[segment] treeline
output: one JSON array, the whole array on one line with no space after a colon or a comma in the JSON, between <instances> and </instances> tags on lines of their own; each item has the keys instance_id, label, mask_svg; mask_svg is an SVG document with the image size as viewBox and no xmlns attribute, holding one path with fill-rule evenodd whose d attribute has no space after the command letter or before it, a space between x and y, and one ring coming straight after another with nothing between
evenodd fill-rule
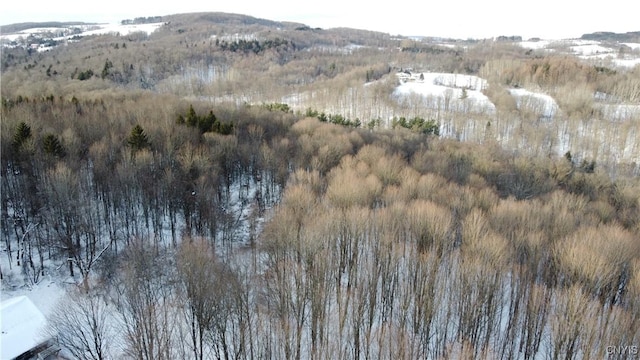
<instances>
[{"instance_id":1,"label":"treeline","mask_svg":"<svg viewBox=\"0 0 640 360\"><path fill-rule=\"evenodd\" d=\"M279 25L249 18L230 16L227 20L216 23L223 15L194 14L173 17L153 35L134 34L124 37L105 35L58 47L47 53L29 53L23 49L10 49L2 53L3 97L15 99L19 95L32 98L77 94L111 92L113 88L145 89L192 98L207 99L216 104L236 102L253 104L286 102L294 111L304 112L307 108L318 109L334 117L326 121L355 126L392 126L392 118L434 120L439 126L440 136L481 143L498 142L502 147L536 156L559 155L571 150L577 160L593 159L613 176L638 174L637 144L631 140L638 130L637 113L632 106L623 105L637 103L640 90L638 70L617 68L604 62L596 66L571 56L529 51L508 43L484 41L460 43L466 47L451 49L425 42L393 39L378 33L337 30L300 31L285 23L277 35L282 44L265 52L265 39L275 39L273 28ZM484 92L495 106L479 109L472 100L458 101L449 95L425 97L414 96L401 100L392 95L397 85L395 73L396 69L476 74L488 80L489 86ZM521 99L509 92L514 88L523 88L549 95L557 102L557 109L550 118L545 102L532 96ZM250 40L237 41L237 51L223 50L216 42L232 44L235 33ZM431 51L397 51L399 47L435 49Z\"/></svg>"},{"instance_id":2,"label":"treeline","mask_svg":"<svg viewBox=\"0 0 640 360\"><path fill-rule=\"evenodd\" d=\"M597 32L585 34L581 35L581 39L586 40L608 41L625 42L636 42L640 41L640 30L635 32L618 33L610 32Z\"/></svg>"},{"instance_id":3,"label":"treeline","mask_svg":"<svg viewBox=\"0 0 640 360\"><path fill-rule=\"evenodd\" d=\"M371 358L605 358L608 344L634 344L640 342L640 185L636 179L614 183L602 173L577 167L569 157L537 158L514 155L491 145L465 144L403 129L375 130L333 125L274 106L214 107L146 93L126 93L100 99L5 101L2 110L2 234L10 268L2 267L3 283L38 282L46 275L74 277L81 291L70 295L51 319L51 329L78 357L195 358L325 358L348 359ZM178 116L199 118L211 112L220 121L234 124L232 133L224 135L175 122ZM43 145L47 133L57 137L66 154L61 157L50 156ZM91 333L82 319L67 314L95 313L100 325ZM69 329L78 329L90 338L110 338L84 347Z\"/></svg>"},{"instance_id":4,"label":"treeline","mask_svg":"<svg viewBox=\"0 0 640 360\"><path fill-rule=\"evenodd\" d=\"M290 49L295 50L295 45L291 42L284 39L276 38L272 40L257 41L259 40L246 40L242 39L231 42L224 40L221 41L217 38L215 44L223 51L250 53L258 54L270 49L279 49L285 51Z\"/></svg>"},{"instance_id":5,"label":"treeline","mask_svg":"<svg viewBox=\"0 0 640 360\"><path fill-rule=\"evenodd\" d=\"M410 129L414 131L419 132L424 134L439 135L439 125L436 121L432 119L428 120L420 117L415 117L411 119L407 119L403 117L398 118L396 117L392 119L391 125L393 129L399 126L405 128Z\"/></svg>"},{"instance_id":6,"label":"treeline","mask_svg":"<svg viewBox=\"0 0 640 360\"><path fill-rule=\"evenodd\" d=\"M322 122L326 122L338 125L359 128L363 123L358 119L352 120L343 116L339 114L326 114L325 112L321 112L308 108L305 113L306 116L316 118Z\"/></svg>"},{"instance_id":7,"label":"treeline","mask_svg":"<svg viewBox=\"0 0 640 360\"><path fill-rule=\"evenodd\" d=\"M57 22L30 22L10 24L6 25L0 26L0 31L5 34L8 34L34 28L63 28L71 26L96 25L95 23L75 22Z\"/></svg>"},{"instance_id":8,"label":"treeline","mask_svg":"<svg viewBox=\"0 0 640 360\"><path fill-rule=\"evenodd\" d=\"M177 118L176 123L182 125L186 125L192 127L197 127L202 133L209 132L213 132L225 135L230 135L233 131L233 123L224 123L219 121L211 109L206 116L197 115L192 105L191 104L185 118L181 113Z\"/></svg>"},{"instance_id":9,"label":"treeline","mask_svg":"<svg viewBox=\"0 0 640 360\"><path fill-rule=\"evenodd\" d=\"M150 16L148 17L137 17L132 20L130 19L121 20L121 24L123 25L140 24L145 24L162 22L162 16Z\"/></svg>"}]
</instances>

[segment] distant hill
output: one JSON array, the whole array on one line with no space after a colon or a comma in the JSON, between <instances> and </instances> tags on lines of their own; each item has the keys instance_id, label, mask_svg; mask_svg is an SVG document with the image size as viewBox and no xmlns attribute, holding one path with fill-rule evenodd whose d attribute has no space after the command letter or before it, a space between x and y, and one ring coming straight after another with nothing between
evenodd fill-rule
<instances>
[{"instance_id":1,"label":"distant hill","mask_svg":"<svg viewBox=\"0 0 640 360\"><path fill-rule=\"evenodd\" d=\"M36 28L63 28L72 26L87 25L94 25L97 23L75 22L60 22L52 21L50 22L31 22L19 23L4 25L0 26L0 33L5 34L18 32L29 29Z\"/></svg>"},{"instance_id":2,"label":"distant hill","mask_svg":"<svg viewBox=\"0 0 640 360\"><path fill-rule=\"evenodd\" d=\"M287 22L287 23L252 17L247 15L229 13L215 12L203 12L201 13L186 13L163 16L162 19L168 22L183 22L188 24L203 23L209 23L221 25L247 26L252 25L256 25L274 28L289 27L292 25L300 26L305 24L300 24Z\"/></svg>"},{"instance_id":3,"label":"distant hill","mask_svg":"<svg viewBox=\"0 0 640 360\"><path fill-rule=\"evenodd\" d=\"M272 28L297 28L307 27L303 23L281 22L258 18L246 15L217 12L204 12L200 13L185 13L162 16L141 17L133 19L123 19L120 24L142 24L156 22L172 22L175 24L193 25L198 24L212 24L243 27L254 25ZM29 22L4 25L0 26L0 33L5 34L13 33L34 28L61 28L84 25L97 25L97 23L78 22L63 22L52 21L48 22Z\"/></svg>"},{"instance_id":4,"label":"distant hill","mask_svg":"<svg viewBox=\"0 0 640 360\"><path fill-rule=\"evenodd\" d=\"M582 35L580 39L587 40L607 41L628 42L640 42L640 30L635 32L620 33L606 32L596 32Z\"/></svg>"}]
</instances>

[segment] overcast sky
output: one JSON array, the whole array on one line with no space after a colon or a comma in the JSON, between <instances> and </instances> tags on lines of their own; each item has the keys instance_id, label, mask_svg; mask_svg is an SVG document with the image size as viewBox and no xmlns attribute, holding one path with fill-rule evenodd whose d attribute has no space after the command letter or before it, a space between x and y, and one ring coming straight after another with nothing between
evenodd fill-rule
<instances>
[{"instance_id":1,"label":"overcast sky","mask_svg":"<svg viewBox=\"0 0 640 360\"><path fill-rule=\"evenodd\" d=\"M81 2L70 0L31 0L27 1L5 0L0 7L0 24L37 21L63 21L114 22L135 17L206 11L217 11L244 14L276 21L294 21L321 28L346 27L379 31L408 36L436 36L460 38L485 38L503 35L519 35L525 38L535 37L548 38L574 38L586 33L601 31L623 32L640 31L639 6L630 0L610 0L596 3L578 2L571 0L541 0L529 2L519 2L503 0L450 0L426 1L390 0L387 5L340 0L325 0L312 3L306 3L296 0L195 1L189 0L147 2L126 0L88 1Z\"/></svg>"}]
</instances>

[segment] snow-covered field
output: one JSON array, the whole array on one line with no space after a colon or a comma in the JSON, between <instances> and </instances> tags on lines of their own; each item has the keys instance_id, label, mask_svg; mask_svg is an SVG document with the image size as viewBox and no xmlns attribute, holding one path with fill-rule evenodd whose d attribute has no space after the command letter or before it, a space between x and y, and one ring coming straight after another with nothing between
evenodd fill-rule
<instances>
[{"instance_id":1,"label":"snow-covered field","mask_svg":"<svg viewBox=\"0 0 640 360\"><path fill-rule=\"evenodd\" d=\"M518 43L518 45L524 48L538 50L547 48L552 42L553 41L547 40L543 40L533 41L529 40L527 41L523 41Z\"/></svg>"},{"instance_id":2,"label":"snow-covered field","mask_svg":"<svg viewBox=\"0 0 640 360\"><path fill-rule=\"evenodd\" d=\"M84 36L96 35L114 33L118 33L122 35L126 35L135 32L144 32L148 34L153 32L163 25L163 23L151 23L147 24L107 24L85 25L75 25L67 27L32 28L13 33L0 35L0 39L10 41L14 41L20 38L25 38L30 36L45 35L53 35L54 40L60 39L71 33L75 35Z\"/></svg>"},{"instance_id":3,"label":"snow-covered field","mask_svg":"<svg viewBox=\"0 0 640 360\"><path fill-rule=\"evenodd\" d=\"M609 54L614 53L614 49L602 45L598 42L594 41L577 41L574 45L570 46L570 50L574 53L580 55L588 55L605 54Z\"/></svg>"},{"instance_id":4,"label":"snow-covered field","mask_svg":"<svg viewBox=\"0 0 640 360\"><path fill-rule=\"evenodd\" d=\"M415 94L427 99L434 98L438 100L434 104L439 107L443 105L446 111L452 107L463 110L478 112L495 112L495 105L481 92L487 87L487 81L477 76L469 75L446 73L419 73L413 74L399 73L398 77L401 83L394 91L394 96L401 101Z\"/></svg>"},{"instance_id":5,"label":"snow-covered field","mask_svg":"<svg viewBox=\"0 0 640 360\"><path fill-rule=\"evenodd\" d=\"M151 23L147 24L128 24L124 25L120 24L104 24L98 25L98 29L89 30L85 31L80 34L81 36L85 36L107 34L114 34L127 35L136 32L143 32L149 34L153 33L155 31L163 25L163 23Z\"/></svg>"},{"instance_id":6,"label":"snow-covered field","mask_svg":"<svg viewBox=\"0 0 640 360\"><path fill-rule=\"evenodd\" d=\"M111 24L75 25L64 27L31 28L14 33L0 35L0 43L4 46L28 46L35 48L39 51L45 51L49 50L53 47L45 43L57 43L72 40L81 37L108 34L115 34L123 36L133 33L143 32L149 35L165 24L161 22L157 23L139 24Z\"/></svg>"},{"instance_id":7,"label":"snow-covered field","mask_svg":"<svg viewBox=\"0 0 640 360\"><path fill-rule=\"evenodd\" d=\"M565 43L569 45L569 52L581 59L599 61L610 61L614 66L627 68L631 68L639 64L640 64L640 54L635 53L621 52L620 46L614 46L597 41L577 40L565 41ZM636 43L622 43L620 44L629 47L634 52L640 49L640 44Z\"/></svg>"}]
</instances>

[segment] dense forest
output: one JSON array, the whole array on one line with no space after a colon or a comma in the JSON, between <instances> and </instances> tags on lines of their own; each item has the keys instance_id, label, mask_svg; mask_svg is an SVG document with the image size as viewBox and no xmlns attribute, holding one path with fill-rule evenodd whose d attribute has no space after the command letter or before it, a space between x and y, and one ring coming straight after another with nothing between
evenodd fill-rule
<instances>
[{"instance_id":1,"label":"dense forest","mask_svg":"<svg viewBox=\"0 0 640 360\"><path fill-rule=\"evenodd\" d=\"M0 265L3 292L36 285L53 278L68 292L49 317L48 331L72 357L83 359L449 359L623 359L636 357L640 338L640 186L637 164L615 160L616 136L630 138L637 148L638 117L609 118L588 92L603 92L627 103L639 103L640 67L623 71L590 65L568 56L544 55L507 44L466 42L453 48L351 29L326 30L226 14L192 14L162 18L166 25L151 34L95 36L41 53L15 48L2 53L1 157L2 167L2 258ZM464 110L442 113L423 105L396 104L390 98L397 81L396 72L414 69L481 75L495 85L485 90L499 115ZM523 111L505 93L508 86L551 88L563 112L557 119L574 138L572 150L561 155L549 150L549 119L541 119L534 106ZM444 124L471 126L454 137ZM514 132L508 141L498 135L508 129ZM586 130L601 127L595 138Z\"/></svg>"}]
</instances>

